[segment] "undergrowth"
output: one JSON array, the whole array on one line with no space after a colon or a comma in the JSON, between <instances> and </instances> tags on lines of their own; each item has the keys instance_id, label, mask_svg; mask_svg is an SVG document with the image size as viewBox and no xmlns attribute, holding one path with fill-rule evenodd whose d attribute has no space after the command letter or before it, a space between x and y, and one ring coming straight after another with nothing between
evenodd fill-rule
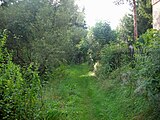
<instances>
[{"instance_id":1,"label":"undergrowth","mask_svg":"<svg viewBox=\"0 0 160 120\"><path fill-rule=\"evenodd\" d=\"M121 91L121 96L115 95L114 98L116 97L119 99L124 96L127 89L128 98L124 99L125 100L129 99L129 100L133 101L128 103L135 104L135 106L133 105L129 106L129 108L133 108L132 112L133 116L133 119L148 120L160 120L159 116L160 110L159 112L160 94L160 63L159 59L160 55L159 56L160 44L160 31L152 30L148 30L146 33L139 37L139 39L134 44L135 51L134 58L129 58L128 56L129 52L121 52L123 51L127 51L128 48L124 46L124 43L114 43L106 46L102 49L101 54L101 59L99 69L97 73L98 76L101 81L103 79L102 84L109 80L110 80L112 85L110 88L111 90L112 88L114 93L116 90ZM124 90L123 89L123 88L128 88ZM120 105L124 105L122 104L117 104ZM119 86L115 85L119 84ZM127 103L127 105L125 107L129 105ZM128 110L127 108L124 109ZM136 112L134 111L137 110Z\"/></svg>"},{"instance_id":2,"label":"undergrowth","mask_svg":"<svg viewBox=\"0 0 160 120\"><path fill-rule=\"evenodd\" d=\"M160 91L160 63L159 59L160 57L159 53L160 47L160 35L159 31L150 30L143 34L135 44L136 51L134 58L135 59L128 57L127 46L123 43L111 43L103 48L101 52L101 57L100 64L96 73L96 76L89 71L89 67L86 63L79 65L62 65L52 72L48 73L47 79L48 84L44 84L42 89L40 78L38 75L37 69L35 63L31 63L29 67L21 67L13 63L11 54L8 53L5 47L6 36L3 37L0 42L0 85L1 91L0 102L1 108L0 112L1 118L6 120L15 119L26 120L30 119L59 120L159 120L159 113L160 103L159 99Z\"/></svg>"},{"instance_id":3,"label":"undergrowth","mask_svg":"<svg viewBox=\"0 0 160 120\"><path fill-rule=\"evenodd\" d=\"M40 82L39 76L37 71L33 64L29 64L31 65L27 67L21 67L17 65L12 62L12 55L8 53L6 47L5 49L5 44L7 37L6 35L3 35L3 38L0 39L0 116L2 120L11 120L15 119L20 120L39 119L43 117L42 115L42 111L43 103L41 98L42 96L41 92L42 88Z\"/></svg>"}]
</instances>

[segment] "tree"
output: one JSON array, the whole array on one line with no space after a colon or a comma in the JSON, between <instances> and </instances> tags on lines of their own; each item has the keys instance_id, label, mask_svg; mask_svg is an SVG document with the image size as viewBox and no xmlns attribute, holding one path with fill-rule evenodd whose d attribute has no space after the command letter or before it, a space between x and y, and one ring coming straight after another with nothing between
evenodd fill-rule
<instances>
[{"instance_id":1,"label":"tree","mask_svg":"<svg viewBox=\"0 0 160 120\"><path fill-rule=\"evenodd\" d=\"M137 11L138 15L137 13L138 30L138 34L141 35L146 32L147 29L152 28L152 8L151 1L149 0L145 1L141 0L138 0L137 3ZM133 15L131 14L126 14L122 19L119 26L117 30L118 31L120 40L127 40L129 36L129 39L133 39L134 36L133 33L134 28L133 23Z\"/></svg>"},{"instance_id":2,"label":"tree","mask_svg":"<svg viewBox=\"0 0 160 120\"><path fill-rule=\"evenodd\" d=\"M13 63L11 54L9 54L5 46L7 35L5 35L6 31L5 30L3 34L0 33L1 38L0 39L0 86L1 92L0 90L0 95L1 101L0 99L1 108L0 113L1 119L9 119L7 120L16 119L41 119L38 117L40 117L39 113L42 112L43 105L42 104L42 94L41 90L42 86L41 87L40 79L38 75L36 67L32 64L28 67L20 67L20 66Z\"/></svg>"},{"instance_id":3,"label":"tree","mask_svg":"<svg viewBox=\"0 0 160 120\"><path fill-rule=\"evenodd\" d=\"M92 64L96 62L96 61L100 59L100 52L101 50L105 45L110 43L110 41L112 41L116 40L116 32L110 29L112 28L110 26L107 22L103 21L99 21L101 22L97 22L94 27L90 28L88 32L87 39L86 38L82 45L84 45L85 49L87 48L88 62L89 60L90 65L94 65Z\"/></svg>"},{"instance_id":4,"label":"tree","mask_svg":"<svg viewBox=\"0 0 160 120\"><path fill-rule=\"evenodd\" d=\"M0 18L1 22L0 23L0 29L8 29L9 33L9 37L6 45L10 52L13 51L13 58L14 62L23 66L28 65L32 62L37 62L40 66L40 70L42 74L44 71L47 67L54 67L58 65L62 62L66 61L68 62L74 55L76 49L76 45L85 37L86 33L85 23L84 18L84 11L80 11L77 5L75 5L74 0L58 0L54 1L42 0L19 0L6 7L0 7L1 10L0 13L4 18Z\"/></svg>"},{"instance_id":5,"label":"tree","mask_svg":"<svg viewBox=\"0 0 160 120\"><path fill-rule=\"evenodd\" d=\"M137 13L138 28L138 32L139 36L143 34L148 30L146 29L152 28L152 5L151 0L138 0L137 3L137 11L138 15Z\"/></svg>"},{"instance_id":6,"label":"tree","mask_svg":"<svg viewBox=\"0 0 160 120\"><path fill-rule=\"evenodd\" d=\"M133 15L129 14L126 14L121 20L119 25L117 29L118 34L119 38L118 36L119 40L128 41L128 39L134 39L133 29L134 31L133 22Z\"/></svg>"},{"instance_id":7,"label":"tree","mask_svg":"<svg viewBox=\"0 0 160 120\"><path fill-rule=\"evenodd\" d=\"M133 8L133 15L134 17L133 16L134 26L134 39L135 41L138 37L137 24L137 15L136 4L136 0L125 0L130 3L131 6L132 4ZM116 0L115 3L115 4L120 5L118 4L123 4L124 2L124 0Z\"/></svg>"},{"instance_id":8,"label":"tree","mask_svg":"<svg viewBox=\"0 0 160 120\"><path fill-rule=\"evenodd\" d=\"M110 25L106 22L99 21L101 22L97 22L95 25L95 27L93 27L93 35L96 41L102 46L108 43L110 42L108 41L112 41L115 40L115 35L113 31L111 29Z\"/></svg>"}]
</instances>

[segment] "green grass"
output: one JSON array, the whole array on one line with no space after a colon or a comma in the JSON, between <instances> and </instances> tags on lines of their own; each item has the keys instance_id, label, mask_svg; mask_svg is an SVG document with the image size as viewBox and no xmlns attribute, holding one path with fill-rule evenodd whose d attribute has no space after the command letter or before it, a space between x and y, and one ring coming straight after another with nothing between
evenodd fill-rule
<instances>
[{"instance_id":1,"label":"green grass","mask_svg":"<svg viewBox=\"0 0 160 120\"><path fill-rule=\"evenodd\" d=\"M97 80L96 77L90 75L88 66L85 64L81 64L83 65L76 65L68 66L64 67L65 71L66 74L59 79L55 79L51 81L50 81L48 86L44 92L45 94L44 98L46 106L47 111L46 112L46 119L51 120L107 120L142 120L143 118L143 110L147 109L147 107L145 107L147 103L145 101L143 97L139 97L133 96L129 94L132 90L127 86L122 86L118 83L112 84L111 80L107 80L104 82Z\"/></svg>"}]
</instances>

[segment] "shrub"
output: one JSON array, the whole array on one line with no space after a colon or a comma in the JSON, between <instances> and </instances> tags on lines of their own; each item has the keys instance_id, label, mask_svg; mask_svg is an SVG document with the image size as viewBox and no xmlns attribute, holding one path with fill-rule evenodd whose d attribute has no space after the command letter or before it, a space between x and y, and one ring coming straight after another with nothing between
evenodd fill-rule
<instances>
[{"instance_id":1,"label":"shrub","mask_svg":"<svg viewBox=\"0 0 160 120\"><path fill-rule=\"evenodd\" d=\"M27 68L22 68L12 62L12 57L7 51L4 46L7 37L5 34L1 40L0 38L0 99L0 106L1 108L0 113L1 119L21 119L19 120L28 119L39 119L40 117L42 105L41 98L41 86L39 77L37 72L33 70L33 65L31 65Z\"/></svg>"},{"instance_id":2,"label":"shrub","mask_svg":"<svg viewBox=\"0 0 160 120\"><path fill-rule=\"evenodd\" d=\"M147 30L147 32L140 36L138 40L134 45L135 49L136 53L135 51L134 59L130 60L127 54L128 49L126 44L122 44L112 43L107 45L102 49L101 54L101 66L98 72L99 77L100 76L105 77L107 76L110 81L110 79L113 81L119 80L123 83L127 83L125 84L121 84L124 86L129 85L129 87L134 90L130 90L131 94L137 98L141 97L138 95L144 96L148 105L149 102L150 106L150 110L149 108L147 114L148 119L156 119L154 120L160 119L159 112L160 114L160 31L154 30L150 29L152 30ZM133 64L134 62L134 66L133 68Z\"/></svg>"},{"instance_id":3,"label":"shrub","mask_svg":"<svg viewBox=\"0 0 160 120\"><path fill-rule=\"evenodd\" d=\"M100 75L104 75L106 76L110 73L123 65L127 64L129 61L128 52L128 48L126 44L124 43L111 43L109 44L108 44L105 46L104 47L101 51L100 58L101 58L100 62L101 66L99 71L99 75L102 74Z\"/></svg>"},{"instance_id":4,"label":"shrub","mask_svg":"<svg viewBox=\"0 0 160 120\"><path fill-rule=\"evenodd\" d=\"M148 99L150 102L155 111L154 117L155 116L157 118L160 107L160 53L160 31L154 30L150 29L152 30L149 30L141 36L140 37L137 42L136 45L136 46L138 49L138 51L142 51L138 54L136 54L136 65L135 70L136 68L137 72L136 76L140 78L146 78L142 81L146 81L144 82L143 82L147 92Z\"/></svg>"}]
</instances>

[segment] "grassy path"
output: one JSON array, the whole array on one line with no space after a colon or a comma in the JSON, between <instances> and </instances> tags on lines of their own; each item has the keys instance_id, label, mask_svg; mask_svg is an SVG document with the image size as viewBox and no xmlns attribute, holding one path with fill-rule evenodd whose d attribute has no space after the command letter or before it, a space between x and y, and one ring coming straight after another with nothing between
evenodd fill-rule
<instances>
[{"instance_id":1,"label":"grassy path","mask_svg":"<svg viewBox=\"0 0 160 120\"><path fill-rule=\"evenodd\" d=\"M131 118L137 111L136 107L134 106L143 106L140 99L136 104L131 104L134 102L129 97L127 98L128 94L127 91L128 89L124 87L117 87L114 89L109 91L105 91L100 88L98 84L99 83L94 76L89 75L89 70L87 64L83 64L81 65L69 66L65 68L64 67L65 71L66 74L62 77L52 81L51 80L49 85L45 91L45 94L44 99L46 100L47 106L47 120L131 120ZM122 92L125 91L124 93Z\"/></svg>"},{"instance_id":2,"label":"grassy path","mask_svg":"<svg viewBox=\"0 0 160 120\"><path fill-rule=\"evenodd\" d=\"M84 65L79 65L71 66L67 67L65 71L68 73L66 74L62 80L56 80L52 81L46 90L45 97L47 103L49 108L50 106L50 110L47 111L50 112L50 116L48 116L48 119L59 119L78 120L99 120L99 118L103 118L103 114L101 114L101 111L106 107L102 105L102 101L104 100L104 96L101 95L103 94L99 94L100 92L97 86L95 77L90 75L88 67L86 64L82 64Z\"/></svg>"}]
</instances>

